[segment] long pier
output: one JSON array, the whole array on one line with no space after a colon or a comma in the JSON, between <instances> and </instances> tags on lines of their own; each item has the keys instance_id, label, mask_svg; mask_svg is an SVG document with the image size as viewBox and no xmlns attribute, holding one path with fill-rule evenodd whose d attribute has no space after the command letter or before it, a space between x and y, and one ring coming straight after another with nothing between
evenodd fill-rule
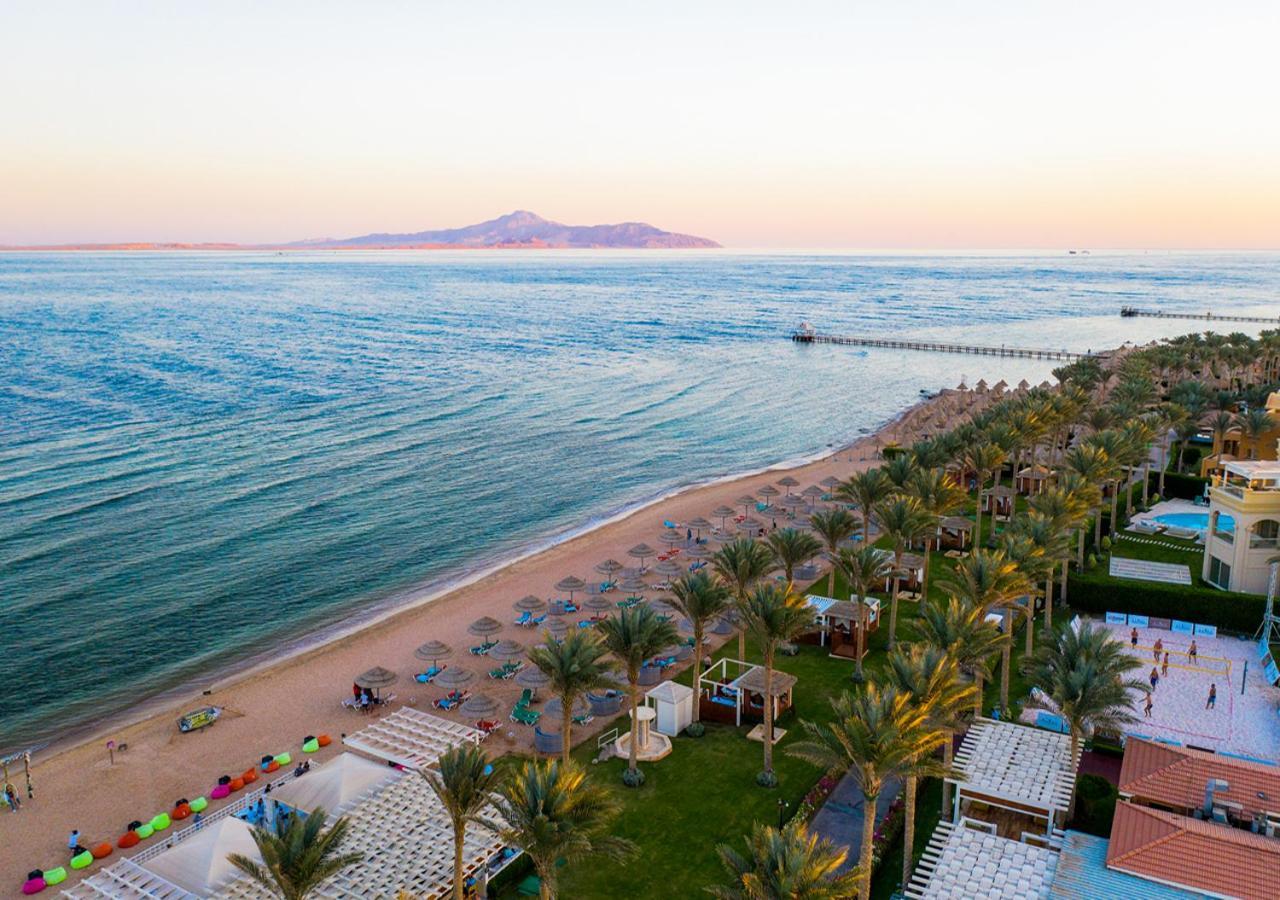
<instances>
[{"instance_id":1,"label":"long pier","mask_svg":"<svg viewBox=\"0 0 1280 900\"><path fill-rule=\"evenodd\" d=\"M810 330L800 329L791 334L793 342L810 344L814 343L933 352L1032 359L1072 361L1096 355L1065 350L964 344L918 340L908 340L859 336L844 336L820 334Z\"/></svg>"},{"instance_id":2,"label":"long pier","mask_svg":"<svg viewBox=\"0 0 1280 900\"><path fill-rule=\"evenodd\" d=\"M1210 312L1200 313L1178 313L1148 310L1125 306L1121 308L1120 315L1125 318L1142 317L1212 321L1220 321L1250 323L1280 324L1280 317L1260 317L1218 314Z\"/></svg>"}]
</instances>

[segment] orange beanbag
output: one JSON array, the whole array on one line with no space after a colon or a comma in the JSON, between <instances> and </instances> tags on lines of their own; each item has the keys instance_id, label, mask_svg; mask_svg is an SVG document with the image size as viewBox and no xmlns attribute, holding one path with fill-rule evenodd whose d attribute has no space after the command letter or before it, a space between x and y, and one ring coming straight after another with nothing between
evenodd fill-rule
<instances>
[{"instance_id":1,"label":"orange beanbag","mask_svg":"<svg viewBox=\"0 0 1280 900\"><path fill-rule=\"evenodd\" d=\"M276 771L280 768L280 763L273 759L271 763L266 767L265 772L272 773Z\"/></svg>"},{"instance_id":2,"label":"orange beanbag","mask_svg":"<svg viewBox=\"0 0 1280 900\"><path fill-rule=\"evenodd\" d=\"M323 748L328 746L332 743L330 736L326 734L321 734L323 735L318 736L317 741L318 745Z\"/></svg>"},{"instance_id":3,"label":"orange beanbag","mask_svg":"<svg viewBox=\"0 0 1280 900\"><path fill-rule=\"evenodd\" d=\"M242 781L247 785L257 781L259 776L254 769L247 770L240 776Z\"/></svg>"},{"instance_id":4,"label":"orange beanbag","mask_svg":"<svg viewBox=\"0 0 1280 900\"><path fill-rule=\"evenodd\" d=\"M129 849L139 844L141 839L135 830L130 830L117 840L117 846L122 849Z\"/></svg>"},{"instance_id":5,"label":"orange beanbag","mask_svg":"<svg viewBox=\"0 0 1280 900\"><path fill-rule=\"evenodd\" d=\"M188 817L193 813L188 803L178 804L171 812L170 816L172 820L179 821Z\"/></svg>"},{"instance_id":6,"label":"orange beanbag","mask_svg":"<svg viewBox=\"0 0 1280 900\"><path fill-rule=\"evenodd\" d=\"M245 783L243 778L235 778L228 784L232 793L237 792L245 787Z\"/></svg>"},{"instance_id":7,"label":"orange beanbag","mask_svg":"<svg viewBox=\"0 0 1280 900\"><path fill-rule=\"evenodd\" d=\"M103 842L94 847L91 852L93 857L96 859L102 859L112 854L113 850L112 845L108 842Z\"/></svg>"}]
</instances>

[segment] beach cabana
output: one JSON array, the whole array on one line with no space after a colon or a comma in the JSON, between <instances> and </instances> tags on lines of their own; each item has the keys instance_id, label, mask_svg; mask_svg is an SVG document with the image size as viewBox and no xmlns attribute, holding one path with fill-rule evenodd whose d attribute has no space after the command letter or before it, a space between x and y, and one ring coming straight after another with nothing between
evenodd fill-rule
<instances>
[{"instance_id":1,"label":"beach cabana","mask_svg":"<svg viewBox=\"0 0 1280 900\"><path fill-rule=\"evenodd\" d=\"M922 555L908 552L903 554L901 558L897 578L901 590L912 591L918 590L923 581L924 559ZM877 554L883 559L892 564L894 560L894 554L890 550L881 548ZM887 591L891 590L894 576L891 572L885 579L883 588Z\"/></svg>"},{"instance_id":2,"label":"beach cabana","mask_svg":"<svg viewBox=\"0 0 1280 900\"><path fill-rule=\"evenodd\" d=\"M342 816L372 792L384 786L395 772L384 764L376 763L352 753L342 753L322 766L318 766L301 778L297 778L274 790L270 796L271 802L306 814L317 807L323 807L330 817Z\"/></svg>"},{"instance_id":3,"label":"beach cabana","mask_svg":"<svg viewBox=\"0 0 1280 900\"><path fill-rule=\"evenodd\" d=\"M809 594L805 600L815 612L815 620L818 624L819 644L828 647L831 656L852 659L856 659L858 629L863 621L867 623L868 635L878 629L880 618L880 601L875 598L868 598L864 601L857 598L845 602ZM866 640L863 647L864 656L868 651L870 641Z\"/></svg>"},{"instance_id":4,"label":"beach cabana","mask_svg":"<svg viewBox=\"0 0 1280 900\"><path fill-rule=\"evenodd\" d=\"M243 820L231 815L206 826L197 833L145 862L142 867L164 881L198 897L208 897L239 877L240 871L229 862L228 857L232 853L241 854L261 863L262 858L252 837L252 828Z\"/></svg>"},{"instance_id":5,"label":"beach cabana","mask_svg":"<svg viewBox=\"0 0 1280 900\"><path fill-rule=\"evenodd\" d=\"M967 550L971 540L973 530L975 525L974 521L962 516L946 516L939 519L937 537L939 548L945 550Z\"/></svg>"},{"instance_id":6,"label":"beach cabana","mask_svg":"<svg viewBox=\"0 0 1280 900\"><path fill-rule=\"evenodd\" d=\"M1060 828L1073 792L1080 759L1079 751L1072 757L1070 735L1005 721L978 718L971 725L955 757L953 776L945 779L955 786L952 819L955 823L973 811L981 811L984 818L998 823L1002 833L1015 838L1032 829L1047 835Z\"/></svg>"},{"instance_id":7,"label":"beach cabana","mask_svg":"<svg viewBox=\"0 0 1280 900\"><path fill-rule=\"evenodd\" d=\"M765 672L761 666L723 656L704 672L699 681L700 719L739 726L745 722L756 723L763 721ZM774 669L772 680L772 698L775 721L793 705L793 690L798 679L794 675Z\"/></svg>"},{"instance_id":8,"label":"beach cabana","mask_svg":"<svg viewBox=\"0 0 1280 900\"><path fill-rule=\"evenodd\" d=\"M1042 492L1048 485L1052 475L1049 469L1040 465L1025 467L1016 474L1015 481L1015 489L1017 493L1026 496L1033 496Z\"/></svg>"},{"instance_id":9,"label":"beach cabana","mask_svg":"<svg viewBox=\"0 0 1280 900\"><path fill-rule=\"evenodd\" d=\"M1016 494L1015 490L1006 485L1000 485L984 490L982 494L985 511L999 519L1002 518L1006 519L1011 516L1014 508L1014 498Z\"/></svg>"}]
</instances>

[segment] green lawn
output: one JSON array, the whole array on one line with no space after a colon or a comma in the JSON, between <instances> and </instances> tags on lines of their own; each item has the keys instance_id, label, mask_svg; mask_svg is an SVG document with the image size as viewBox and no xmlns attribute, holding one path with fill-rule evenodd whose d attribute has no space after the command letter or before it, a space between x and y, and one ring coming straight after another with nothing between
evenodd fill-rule
<instances>
[{"instance_id":1,"label":"green lawn","mask_svg":"<svg viewBox=\"0 0 1280 900\"><path fill-rule=\"evenodd\" d=\"M787 755L786 748L802 735L796 717L821 722L830 719L829 698L852 687L853 662L830 658L823 648L803 646L797 657L779 657L776 668L797 675L796 712L778 723L789 732L775 749L775 766L780 786L774 790L761 789L754 780L762 765L762 746L745 738L746 728L710 725L704 738L677 737L670 757L643 767L647 782L640 789L627 789L620 781L625 762L616 758L595 766L596 743L593 738L575 750L575 759L590 767L594 777L616 794L624 808L612 831L637 843L641 854L624 867L604 859L584 861L565 870L561 886L562 897L692 898L724 877L714 848L724 842L739 847L754 821L777 824L781 799L788 817L821 774L820 769ZM941 785L932 783L923 793L917 821L917 854L922 851L938 819ZM869 675L884 667L889 615L886 600L882 627L871 636L871 649L865 664ZM876 896L888 896L897 882L902 859L900 846L891 852L876 882ZM916 603L900 604L899 639L914 640ZM1023 641L1015 634L1015 661L1010 698L1024 698L1029 686L1016 669ZM952 563L939 553L931 561L934 580ZM985 690L987 711L998 702L998 679ZM731 638L719 655L736 654L737 642ZM835 594L847 598L848 587L838 577ZM759 660L758 651L748 642L748 660ZM825 577L812 586L816 592L826 593ZM625 715L615 723L625 730ZM679 679L689 684L688 670Z\"/></svg>"}]
</instances>

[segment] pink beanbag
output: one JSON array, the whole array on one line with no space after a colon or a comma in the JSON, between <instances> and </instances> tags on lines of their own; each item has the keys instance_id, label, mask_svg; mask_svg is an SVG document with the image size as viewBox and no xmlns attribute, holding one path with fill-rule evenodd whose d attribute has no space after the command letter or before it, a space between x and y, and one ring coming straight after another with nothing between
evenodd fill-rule
<instances>
[{"instance_id":1,"label":"pink beanbag","mask_svg":"<svg viewBox=\"0 0 1280 900\"><path fill-rule=\"evenodd\" d=\"M210 798L214 800L222 799L228 796L231 792L230 786L225 784L223 785L219 785L213 788L210 793Z\"/></svg>"}]
</instances>

